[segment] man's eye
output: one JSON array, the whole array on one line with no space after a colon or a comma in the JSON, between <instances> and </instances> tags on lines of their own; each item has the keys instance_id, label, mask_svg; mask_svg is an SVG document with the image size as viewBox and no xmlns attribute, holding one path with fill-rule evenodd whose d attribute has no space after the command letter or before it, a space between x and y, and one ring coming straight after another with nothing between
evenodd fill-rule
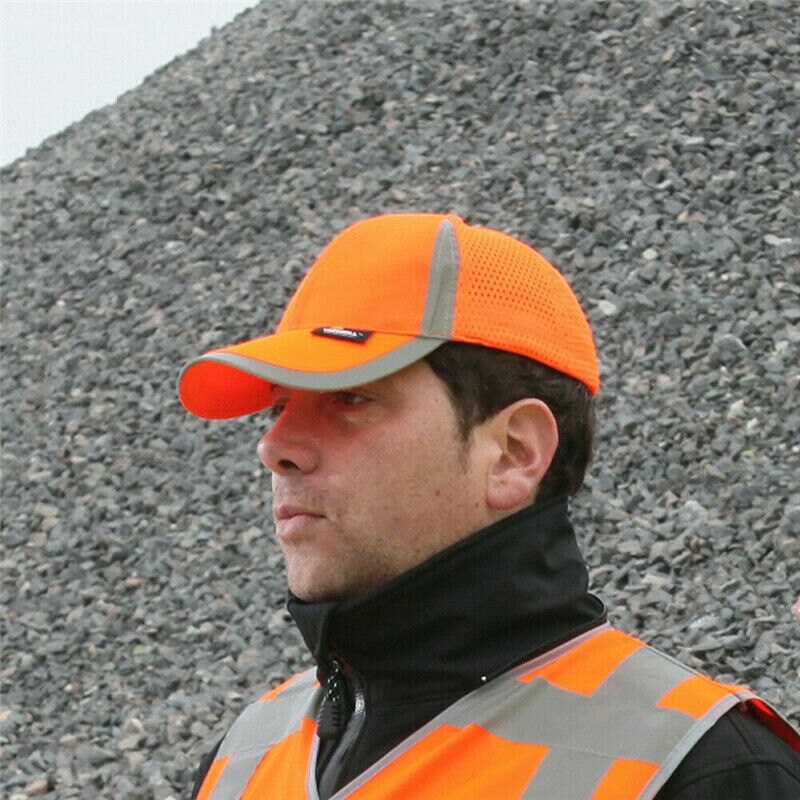
<instances>
[{"instance_id":1,"label":"man's eye","mask_svg":"<svg viewBox=\"0 0 800 800\"><path fill-rule=\"evenodd\" d=\"M332 393L333 398L340 404L350 406L357 405L368 401L368 398L361 394L349 391L340 391Z\"/></svg>"}]
</instances>

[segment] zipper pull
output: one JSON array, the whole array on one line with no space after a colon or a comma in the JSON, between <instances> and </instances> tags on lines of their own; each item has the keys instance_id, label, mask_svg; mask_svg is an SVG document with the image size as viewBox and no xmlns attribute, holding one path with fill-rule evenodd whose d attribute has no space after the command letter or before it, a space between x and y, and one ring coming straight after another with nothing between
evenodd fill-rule
<instances>
[{"instance_id":1,"label":"zipper pull","mask_svg":"<svg viewBox=\"0 0 800 800\"><path fill-rule=\"evenodd\" d=\"M351 705L348 686L345 677L343 663L337 658L332 658L330 663L331 669L325 685L326 691L322 701L318 716L318 725L317 734L319 738L325 740L338 738L344 731L348 723L351 711Z\"/></svg>"}]
</instances>

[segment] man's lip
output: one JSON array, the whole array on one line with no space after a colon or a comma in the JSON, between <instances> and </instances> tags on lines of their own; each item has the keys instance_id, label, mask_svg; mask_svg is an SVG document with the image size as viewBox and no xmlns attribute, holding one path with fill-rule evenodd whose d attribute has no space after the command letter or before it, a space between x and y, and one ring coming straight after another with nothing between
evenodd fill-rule
<instances>
[{"instance_id":1,"label":"man's lip","mask_svg":"<svg viewBox=\"0 0 800 800\"><path fill-rule=\"evenodd\" d=\"M304 516L321 517L322 515L311 509L299 505L283 504L279 504L273 508L273 514L276 522L286 520L296 516Z\"/></svg>"},{"instance_id":2,"label":"man's lip","mask_svg":"<svg viewBox=\"0 0 800 800\"><path fill-rule=\"evenodd\" d=\"M326 518L322 515L318 514L305 507L286 504L280 504L274 508L275 528L278 537L284 546L301 542L315 529L318 522Z\"/></svg>"}]
</instances>

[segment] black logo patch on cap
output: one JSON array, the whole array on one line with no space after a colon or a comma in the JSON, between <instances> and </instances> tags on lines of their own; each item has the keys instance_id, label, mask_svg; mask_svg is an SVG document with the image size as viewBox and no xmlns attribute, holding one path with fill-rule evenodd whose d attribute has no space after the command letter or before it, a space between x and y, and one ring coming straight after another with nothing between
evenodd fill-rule
<instances>
[{"instance_id":1,"label":"black logo patch on cap","mask_svg":"<svg viewBox=\"0 0 800 800\"><path fill-rule=\"evenodd\" d=\"M374 332L349 328L335 327L323 327L312 330L312 334L325 337L348 341L356 343L365 343L371 336Z\"/></svg>"}]
</instances>

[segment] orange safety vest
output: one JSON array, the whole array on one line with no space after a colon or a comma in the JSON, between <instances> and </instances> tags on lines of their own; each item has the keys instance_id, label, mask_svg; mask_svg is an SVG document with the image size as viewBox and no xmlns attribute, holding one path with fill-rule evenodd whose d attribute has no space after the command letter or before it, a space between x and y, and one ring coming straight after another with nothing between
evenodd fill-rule
<instances>
[{"instance_id":1,"label":"orange safety vest","mask_svg":"<svg viewBox=\"0 0 800 800\"><path fill-rule=\"evenodd\" d=\"M728 710L740 704L800 752L800 737L783 718L745 687L724 685L699 674L632 637L604 625L490 681L454 703L335 794L331 800L550 800L557 797L578 800L643 800L653 797L703 734ZM225 736L200 790L197 800L318 800L315 775L317 744L315 721L323 693L310 671L293 677L247 708Z\"/></svg>"}]
</instances>

